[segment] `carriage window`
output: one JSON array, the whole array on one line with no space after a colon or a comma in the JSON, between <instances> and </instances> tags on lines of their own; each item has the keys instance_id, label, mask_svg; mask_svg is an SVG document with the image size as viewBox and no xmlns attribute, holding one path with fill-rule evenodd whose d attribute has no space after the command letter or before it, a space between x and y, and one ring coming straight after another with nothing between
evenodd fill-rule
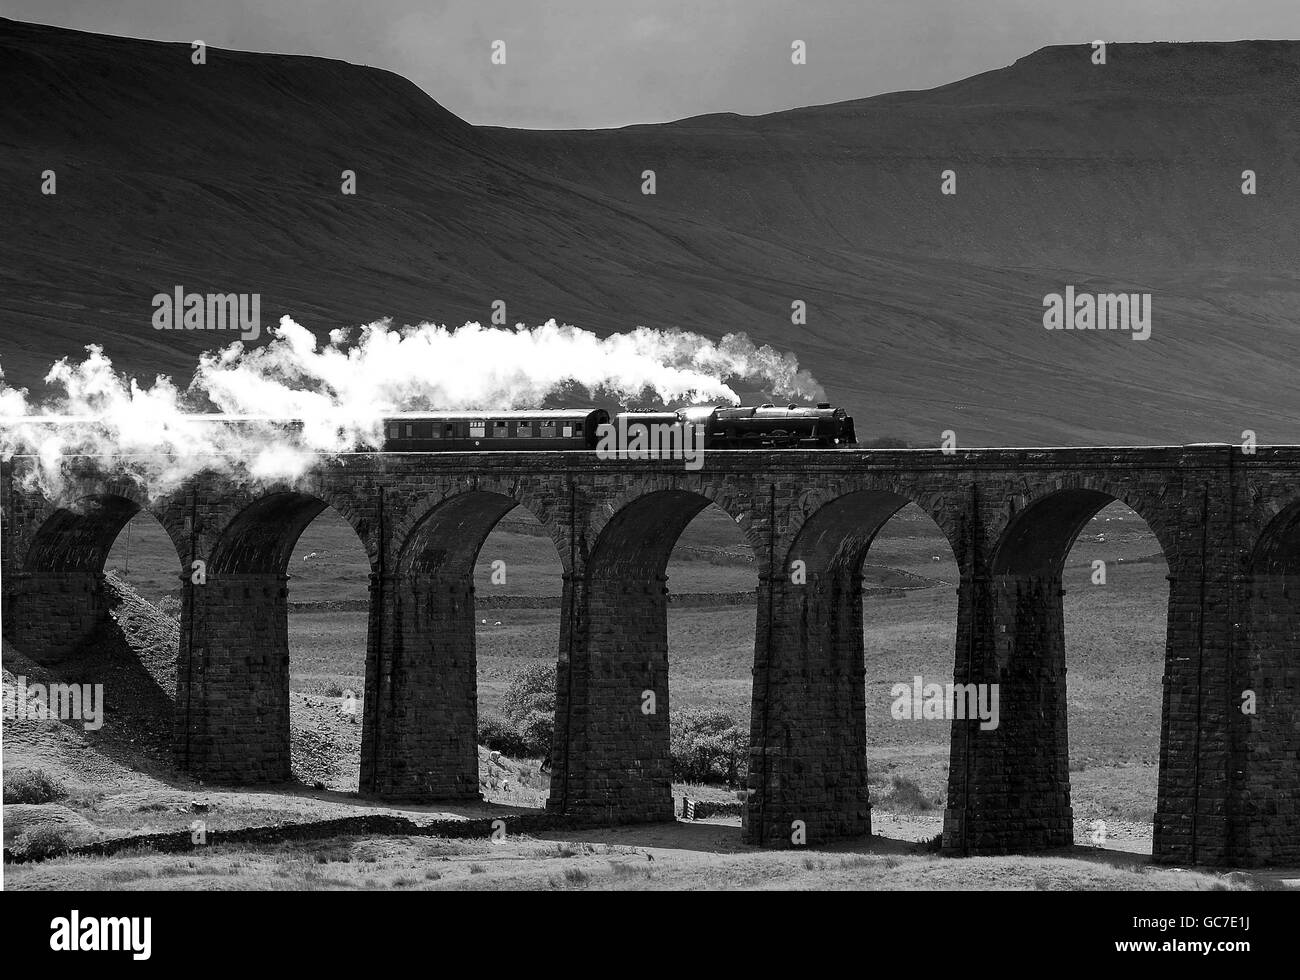
<instances>
[{"instance_id":1,"label":"carriage window","mask_svg":"<svg viewBox=\"0 0 1300 980\"><path fill-rule=\"evenodd\" d=\"M495 421L493 435L494 437L503 438L508 436L508 423L504 421Z\"/></svg>"},{"instance_id":2,"label":"carriage window","mask_svg":"<svg viewBox=\"0 0 1300 980\"><path fill-rule=\"evenodd\" d=\"M448 423L445 427L445 436L448 440L454 438L454 428L453 424Z\"/></svg>"},{"instance_id":3,"label":"carriage window","mask_svg":"<svg viewBox=\"0 0 1300 980\"><path fill-rule=\"evenodd\" d=\"M530 438L533 434L531 421L519 421L517 428L517 436L523 438Z\"/></svg>"},{"instance_id":4,"label":"carriage window","mask_svg":"<svg viewBox=\"0 0 1300 980\"><path fill-rule=\"evenodd\" d=\"M438 424L435 423L431 425L429 433L429 438L434 439L439 439L441 436L441 430Z\"/></svg>"},{"instance_id":5,"label":"carriage window","mask_svg":"<svg viewBox=\"0 0 1300 980\"><path fill-rule=\"evenodd\" d=\"M540 436L544 438L553 438L557 435L555 423L551 422L543 422L541 425Z\"/></svg>"},{"instance_id":6,"label":"carriage window","mask_svg":"<svg viewBox=\"0 0 1300 980\"><path fill-rule=\"evenodd\" d=\"M470 420L469 427L470 438L483 438L486 434L486 422L483 420Z\"/></svg>"},{"instance_id":7,"label":"carriage window","mask_svg":"<svg viewBox=\"0 0 1300 980\"><path fill-rule=\"evenodd\" d=\"M399 438L400 430L400 425L397 423L390 423L387 428L388 438L393 439Z\"/></svg>"},{"instance_id":8,"label":"carriage window","mask_svg":"<svg viewBox=\"0 0 1300 980\"><path fill-rule=\"evenodd\" d=\"M564 438L569 438L573 437L573 425L564 425L562 430Z\"/></svg>"},{"instance_id":9,"label":"carriage window","mask_svg":"<svg viewBox=\"0 0 1300 980\"><path fill-rule=\"evenodd\" d=\"M405 427L405 436L409 438L413 437L414 433L414 424L408 423Z\"/></svg>"}]
</instances>

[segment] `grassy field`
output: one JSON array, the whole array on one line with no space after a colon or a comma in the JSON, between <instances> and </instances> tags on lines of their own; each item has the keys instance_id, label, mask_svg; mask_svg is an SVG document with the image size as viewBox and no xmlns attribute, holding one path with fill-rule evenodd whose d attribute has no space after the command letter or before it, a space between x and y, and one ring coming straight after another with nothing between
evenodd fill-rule
<instances>
[{"instance_id":1,"label":"grassy field","mask_svg":"<svg viewBox=\"0 0 1300 980\"><path fill-rule=\"evenodd\" d=\"M648 837L645 828L617 828L578 836L513 837L501 842L401 837L352 837L251 847L216 845L185 855L157 854L144 850L108 858L59 858L31 865L9 866L6 885L13 889L282 890L745 890L935 890L980 888L987 890L1245 890L1271 887L1267 879L1156 868L1123 854L1075 849L1053 856L945 860L876 841L810 851L757 852L737 844L734 833L716 824L677 824L659 837Z\"/></svg>"}]
</instances>

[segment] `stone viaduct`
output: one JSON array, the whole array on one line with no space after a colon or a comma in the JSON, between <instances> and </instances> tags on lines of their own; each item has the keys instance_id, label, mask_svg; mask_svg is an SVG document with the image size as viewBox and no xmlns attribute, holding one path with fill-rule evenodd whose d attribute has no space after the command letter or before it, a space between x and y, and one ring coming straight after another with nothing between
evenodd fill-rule
<instances>
[{"instance_id":1,"label":"stone viaduct","mask_svg":"<svg viewBox=\"0 0 1300 980\"><path fill-rule=\"evenodd\" d=\"M328 505L351 522L372 564L360 783L363 793L385 799L477 800L474 563L493 525L520 504L548 530L564 570L550 808L597 822L671 820L666 566L678 534L710 502L732 517L756 556L757 577L748 840L769 847L791 846L792 824L803 820L809 845L870 833L865 734L862 566L877 530L906 503L918 504L946 535L960 570L953 681L1000 684L1000 726L982 731L978 719L953 721L944 850L971 855L1038 850L1072 843L1061 569L1070 547L1092 515L1116 499L1135 509L1157 537L1170 568L1154 854L1160 862L1254 864L1300 860L1300 447L1261 447L1253 454L1218 445L1164 448L864 451L714 451L694 473L677 461L607 461L590 453L360 454L327 459L294 485L241 485L209 473L156 497L131 476L79 464L58 502L26 488L27 459L18 456L3 466L3 618L6 640L39 659L54 660L76 647L106 616L102 569L113 540L139 508L152 511L175 544L183 590L174 740L176 764L208 781L275 782L289 777L287 565L299 533ZM656 692L656 713L642 713L644 691ZM206 584L192 582L195 560L206 565ZM1241 710L1247 689L1258 699L1254 714ZM804 561L807 582L792 581L795 561Z\"/></svg>"}]
</instances>

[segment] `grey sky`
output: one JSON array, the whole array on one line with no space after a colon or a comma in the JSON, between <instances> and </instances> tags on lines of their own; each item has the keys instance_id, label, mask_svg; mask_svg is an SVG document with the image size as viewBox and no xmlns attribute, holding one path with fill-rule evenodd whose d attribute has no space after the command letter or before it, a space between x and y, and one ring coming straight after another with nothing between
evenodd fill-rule
<instances>
[{"instance_id":1,"label":"grey sky","mask_svg":"<svg viewBox=\"0 0 1300 980\"><path fill-rule=\"evenodd\" d=\"M542 128L598 127L660 121L719 110L750 114L937 85L1008 64L1042 45L1093 41L1287 39L1300 39L1300 0L903 0L505 0L0 0L0 15L98 32L186 42L199 39L218 47L317 55L383 67L408 77L450 110L473 123ZM795 38L808 42L808 64L792 66L789 47ZM507 42L507 65L491 65L489 47L496 38Z\"/></svg>"}]
</instances>

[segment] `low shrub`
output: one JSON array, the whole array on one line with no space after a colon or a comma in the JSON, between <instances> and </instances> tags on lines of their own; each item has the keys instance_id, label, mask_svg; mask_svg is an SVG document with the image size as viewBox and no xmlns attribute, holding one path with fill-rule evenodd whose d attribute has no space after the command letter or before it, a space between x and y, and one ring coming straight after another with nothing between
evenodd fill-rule
<instances>
[{"instance_id":1,"label":"low shrub","mask_svg":"<svg viewBox=\"0 0 1300 980\"><path fill-rule=\"evenodd\" d=\"M64 785L55 777L41 769L16 769L5 773L3 780L3 799L5 803L41 804L57 801L68 795Z\"/></svg>"},{"instance_id":2,"label":"low shrub","mask_svg":"<svg viewBox=\"0 0 1300 980\"><path fill-rule=\"evenodd\" d=\"M317 680L305 685L305 693L318 696L334 698L343 696L345 691L344 687L338 680Z\"/></svg>"},{"instance_id":3,"label":"low shrub","mask_svg":"<svg viewBox=\"0 0 1300 980\"><path fill-rule=\"evenodd\" d=\"M554 719L554 711L531 710L517 724L517 729L526 749L527 756L548 756L553 737Z\"/></svg>"},{"instance_id":4,"label":"low shrub","mask_svg":"<svg viewBox=\"0 0 1300 980\"><path fill-rule=\"evenodd\" d=\"M498 714L486 713L480 716L478 728L478 743L490 749L500 752L509 757L519 758L531 755L528 746L517 727L508 719Z\"/></svg>"},{"instance_id":5,"label":"low shrub","mask_svg":"<svg viewBox=\"0 0 1300 980\"><path fill-rule=\"evenodd\" d=\"M672 714L670 726L670 747L674 779L685 782L737 785L746 777L749 749L749 727L739 723L733 715L724 710L693 708Z\"/></svg>"},{"instance_id":6,"label":"low shrub","mask_svg":"<svg viewBox=\"0 0 1300 980\"><path fill-rule=\"evenodd\" d=\"M45 825L32 828L21 833L11 849L16 856L30 860L39 860L65 853L72 845L72 839L68 830L57 826Z\"/></svg>"},{"instance_id":7,"label":"low shrub","mask_svg":"<svg viewBox=\"0 0 1300 980\"><path fill-rule=\"evenodd\" d=\"M889 794L882 802L888 808L903 812L924 812L933 809L936 805L934 801L925 795L918 783L913 779L896 775L891 778L891 788Z\"/></svg>"},{"instance_id":8,"label":"low shrub","mask_svg":"<svg viewBox=\"0 0 1300 980\"><path fill-rule=\"evenodd\" d=\"M506 721L512 729L517 742L516 750L498 749L509 756L549 756L554 727L556 673L554 664L548 661L538 661L526 665L513 676L503 697Z\"/></svg>"},{"instance_id":9,"label":"low shrub","mask_svg":"<svg viewBox=\"0 0 1300 980\"><path fill-rule=\"evenodd\" d=\"M555 707L556 668L553 662L540 660L530 663L518 670L511 679L503 696L502 703L506 716L517 722L532 711L545 711L553 714Z\"/></svg>"}]
</instances>

